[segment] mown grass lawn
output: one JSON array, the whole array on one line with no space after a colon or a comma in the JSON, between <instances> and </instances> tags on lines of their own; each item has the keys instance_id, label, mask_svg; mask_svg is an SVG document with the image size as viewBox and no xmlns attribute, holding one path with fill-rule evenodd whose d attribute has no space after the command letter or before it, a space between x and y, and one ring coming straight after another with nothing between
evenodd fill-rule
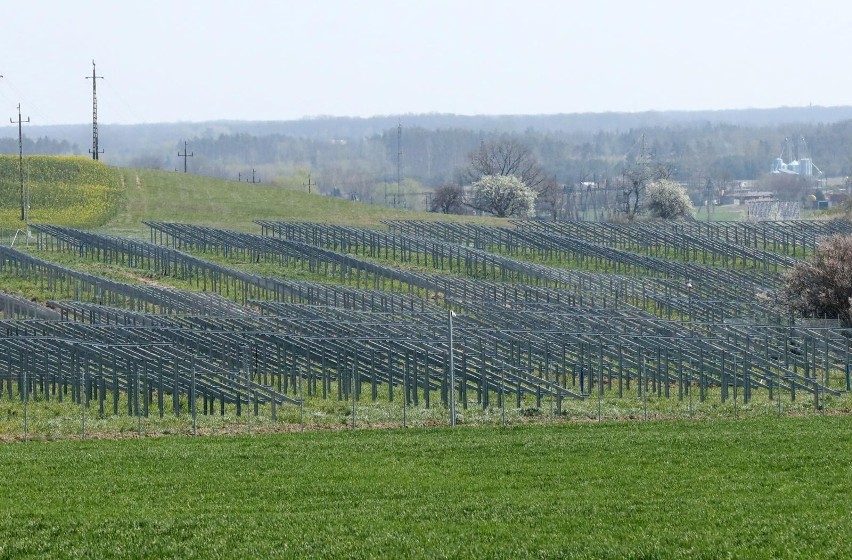
<instances>
[{"instance_id":1,"label":"mown grass lawn","mask_svg":"<svg viewBox=\"0 0 852 560\"><path fill-rule=\"evenodd\" d=\"M0 557L141 557L256 558L260 557L581 558L840 558L852 556L852 427L848 416L737 420L608 423L524 427L340 432L219 437L17 443L0 445L0 522L4 528Z\"/></svg>"}]
</instances>

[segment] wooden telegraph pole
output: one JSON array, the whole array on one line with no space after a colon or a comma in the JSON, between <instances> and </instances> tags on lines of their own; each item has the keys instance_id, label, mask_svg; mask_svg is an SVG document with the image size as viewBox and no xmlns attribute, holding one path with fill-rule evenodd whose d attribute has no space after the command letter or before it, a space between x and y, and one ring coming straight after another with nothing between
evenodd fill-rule
<instances>
[{"instance_id":1,"label":"wooden telegraph pole","mask_svg":"<svg viewBox=\"0 0 852 560\"><path fill-rule=\"evenodd\" d=\"M18 124L19 134L19 163L20 185L21 220L27 222L27 216L25 209L26 205L24 193L24 176L23 169L22 146L22 124L31 122L29 117L24 121L21 117L21 107L18 103L18 116L17 121L10 118L10 123L14 124Z\"/></svg>"},{"instance_id":2,"label":"wooden telegraph pole","mask_svg":"<svg viewBox=\"0 0 852 560\"><path fill-rule=\"evenodd\" d=\"M184 161L184 173L187 173L187 158L190 157L194 157L194 153L188 153L187 148L187 141L184 141L184 152L182 155L179 150L178 157L183 157Z\"/></svg>"}]
</instances>

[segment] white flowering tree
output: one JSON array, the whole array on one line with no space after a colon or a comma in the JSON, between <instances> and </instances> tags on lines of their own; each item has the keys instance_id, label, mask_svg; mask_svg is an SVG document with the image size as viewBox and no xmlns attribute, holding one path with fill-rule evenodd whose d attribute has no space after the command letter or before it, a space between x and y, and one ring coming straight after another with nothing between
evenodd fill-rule
<instances>
[{"instance_id":1,"label":"white flowering tree","mask_svg":"<svg viewBox=\"0 0 852 560\"><path fill-rule=\"evenodd\" d=\"M498 217L534 217L535 210L536 193L525 185L521 179L513 175L486 175L472 184L472 198L470 204L474 209L491 214Z\"/></svg>"},{"instance_id":2,"label":"white flowering tree","mask_svg":"<svg viewBox=\"0 0 852 560\"><path fill-rule=\"evenodd\" d=\"M650 184L647 188L645 194L645 208L651 217L665 220L684 219L689 219L693 217L693 206L685 188L676 182L666 180L662 180Z\"/></svg>"}]
</instances>

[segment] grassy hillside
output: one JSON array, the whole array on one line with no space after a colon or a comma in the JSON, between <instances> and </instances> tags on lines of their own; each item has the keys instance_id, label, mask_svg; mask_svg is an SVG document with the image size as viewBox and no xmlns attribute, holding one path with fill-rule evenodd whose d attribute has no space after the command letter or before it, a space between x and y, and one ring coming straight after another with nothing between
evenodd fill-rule
<instances>
[{"instance_id":1,"label":"grassy hillside","mask_svg":"<svg viewBox=\"0 0 852 560\"><path fill-rule=\"evenodd\" d=\"M84 157L68 156L26 156L23 160L24 183L29 199L29 218L31 223L44 222L90 228L102 225L116 214L122 206L124 193L121 174L116 169ZM21 227L21 188L19 158L12 156L0 156L0 228L11 229Z\"/></svg>"},{"instance_id":2,"label":"grassy hillside","mask_svg":"<svg viewBox=\"0 0 852 560\"><path fill-rule=\"evenodd\" d=\"M256 230L253 219L303 220L377 227L381 220L400 218L440 219L447 217L440 214L419 213L290 190L280 186L265 183L251 184L181 173L111 167L84 157L46 156L24 156L24 184L29 193L29 219L31 223L50 223L88 229L100 229L114 234L135 237L143 236L147 229L141 224L145 220L180 221L243 230ZM19 160L14 156L0 156L0 231L5 238L22 226ZM470 217L453 218L498 223L494 219Z\"/></svg>"},{"instance_id":3,"label":"grassy hillside","mask_svg":"<svg viewBox=\"0 0 852 560\"><path fill-rule=\"evenodd\" d=\"M126 187L127 206L104 228L110 232L121 235L135 236L144 231L141 222L147 220L186 222L242 230L258 230L252 221L258 219L302 220L364 226L377 226L381 220L402 218L439 219L446 216L430 213L419 213L290 190L271 184L250 184L180 173L148 170L121 169ZM465 219L489 222L495 220L469 217Z\"/></svg>"},{"instance_id":4,"label":"grassy hillside","mask_svg":"<svg viewBox=\"0 0 852 560\"><path fill-rule=\"evenodd\" d=\"M0 446L0 520L5 528L0 557L199 558L712 558L840 558L852 556L850 495L852 432L845 417L813 417L740 421L591 424L495 429L324 432L286 435L37 443Z\"/></svg>"}]
</instances>

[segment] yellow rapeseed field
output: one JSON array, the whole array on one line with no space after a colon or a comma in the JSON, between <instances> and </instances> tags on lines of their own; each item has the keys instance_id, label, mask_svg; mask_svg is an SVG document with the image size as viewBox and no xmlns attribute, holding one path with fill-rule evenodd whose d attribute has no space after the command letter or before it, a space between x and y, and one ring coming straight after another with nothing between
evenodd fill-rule
<instances>
[{"instance_id":1,"label":"yellow rapeseed field","mask_svg":"<svg viewBox=\"0 0 852 560\"><path fill-rule=\"evenodd\" d=\"M94 227L102 225L116 213L122 203L124 195L120 174L116 169L82 156L24 156L23 161L25 199L29 202L28 214L30 223L50 223L75 227ZM15 228L21 226L21 186L18 156L0 156L0 228Z\"/></svg>"}]
</instances>

